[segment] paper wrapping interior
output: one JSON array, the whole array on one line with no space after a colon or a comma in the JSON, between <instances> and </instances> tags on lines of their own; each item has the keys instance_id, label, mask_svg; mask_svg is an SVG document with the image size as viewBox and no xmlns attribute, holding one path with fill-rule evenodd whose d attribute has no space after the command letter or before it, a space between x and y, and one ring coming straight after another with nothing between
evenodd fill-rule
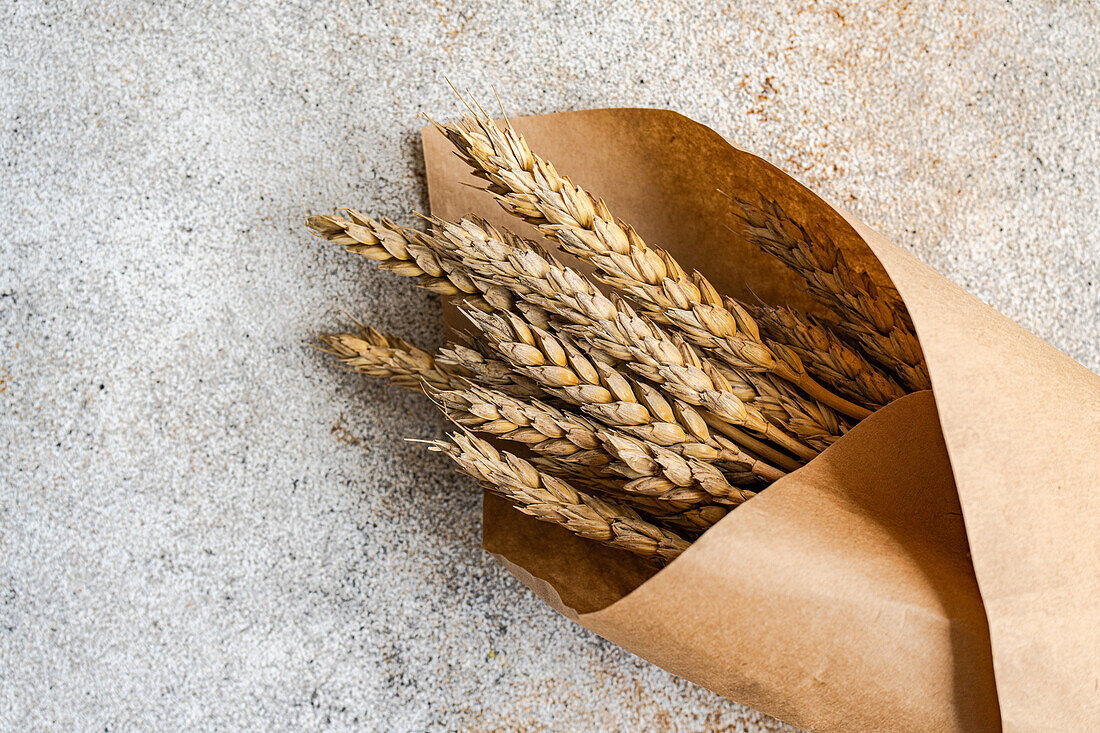
<instances>
[{"instance_id":1,"label":"paper wrapping interior","mask_svg":"<svg viewBox=\"0 0 1100 733\"><path fill-rule=\"evenodd\" d=\"M823 454L729 514L659 574L627 553L598 546L520 514L496 497L485 496L483 545L547 603L585 627L678 675L784 720L812 730L1100 730L1100 378L976 299L764 160L735 148L715 132L678 114L662 110L609 109L512 119L534 148L576 183L605 199L614 214L635 226L646 241L668 249L686 268L697 268L727 295L815 309L798 277L740 237L725 194L776 199L794 220L825 232L874 278L893 281L909 309L928 363L934 390L906 396L869 417ZM423 138L431 211L447 219L475 212L494 223L531 233L497 206L437 132L425 127Z\"/></svg>"}]
</instances>

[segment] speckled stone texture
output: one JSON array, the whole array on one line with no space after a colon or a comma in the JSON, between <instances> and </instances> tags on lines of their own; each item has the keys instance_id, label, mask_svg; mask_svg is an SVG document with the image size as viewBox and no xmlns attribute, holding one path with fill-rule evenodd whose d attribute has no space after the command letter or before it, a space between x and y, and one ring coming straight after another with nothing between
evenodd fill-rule
<instances>
[{"instance_id":1,"label":"speckled stone texture","mask_svg":"<svg viewBox=\"0 0 1100 733\"><path fill-rule=\"evenodd\" d=\"M1095 4L737 3L501 1L457 3L347 0L339 3L6 3L0 13L0 355L0 728L7 730L351 729L382 730L790 730L781 724L670 676L557 617L478 549L479 495L440 459L403 440L440 436L446 424L423 399L336 370L307 344L316 330L348 322L341 308L431 346L442 340L437 299L306 235L303 214L346 204L406 221L426 204L416 113L455 114L444 74L485 98L494 84L514 114L604 106L654 106L679 110L773 161L1095 371L1100 365L1100 55Z\"/></svg>"}]
</instances>

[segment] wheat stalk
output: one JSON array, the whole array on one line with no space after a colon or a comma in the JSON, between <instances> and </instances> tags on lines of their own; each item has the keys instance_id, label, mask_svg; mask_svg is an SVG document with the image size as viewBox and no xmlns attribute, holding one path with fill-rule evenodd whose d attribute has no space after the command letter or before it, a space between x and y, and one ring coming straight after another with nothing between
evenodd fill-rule
<instances>
[{"instance_id":1,"label":"wheat stalk","mask_svg":"<svg viewBox=\"0 0 1100 733\"><path fill-rule=\"evenodd\" d=\"M795 384L813 398L845 414L860 419L870 412L827 390L810 377L793 351L775 352L762 340L749 312L730 298L723 299L701 273L689 277L669 253L647 245L634 229L614 218L604 203L556 172L552 164L534 154L524 139L510 124L500 127L482 111L471 109L471 113L455 124L435 124L477 174L490 183L489 189L508 210L538 227L545 234L557 240L566 251L593 264L601 274L601 280L631 296L656 321L674 324L694 343L717 354L736 369L770 372Z\"/></svg>"},{"instance_id":2,"label":"wheat stalk","mask_svg":"<svg viewBox=\"0 0 1100 733\"><path fill-rule=\"evenodd\" d=\"M794 350L799 356L808 370L821 380L850 397L874 408L880 407L904 395L904 390L892 379L850 347L825 324L810 316L801 315L786 307L761 305L754 309L756 319L768 337Z\"/></svg>"},{"instance_id":3,"label":"wheat stalk","mask_svg":"<svg viewBox=\"0 0 1100 733\"><path fill-rule=\"evenodd\" d=\"M430 449L446 454L466 473L479 481L484 487L505 497L520 511L537 519L559 525L582 537L628 551L662 564L670 562L681 554L690 544L678 534L645 521L636 511L622 504L618 504L578 491L565 482L539 470L530 463L510 453L499 451L485 441L470 435L455 433L450 435L450 442L437 441L429 442Z\"/></svg>"},{"instance_id":4,"label":"wheat stalk","mask_svg":"<svg viewBox=\"0 0 1100 733\"><path fill-rule=\"evenodd\" d=\"M738 208L735 212L745 224L747 237L760 248L778 258L806 279L815 298L836 311L841 318L837 328L860 344L871 358L893 371L910 390L930 389L930 382L920 346L904 305L896 291L876 284L868 275L851 268L839 247L822 231L811 237L807 230L789 217L778 203L762 197L759 207L741 199L733 199Z\"/></svg>"}]
</instances>

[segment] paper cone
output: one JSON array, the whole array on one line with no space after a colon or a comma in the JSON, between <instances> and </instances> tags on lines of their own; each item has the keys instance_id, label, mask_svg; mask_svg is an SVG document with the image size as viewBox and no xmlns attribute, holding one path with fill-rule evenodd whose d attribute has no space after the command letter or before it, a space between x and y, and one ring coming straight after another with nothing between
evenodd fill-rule
<instances>
[{"instance_id":1,"label":"paper cone","mask_svg":"<svg viewBox=\"0 0 1100 733\"><path fill-rule=\"evenodd\" d=\"M1100 730L1100 377L1016 325L762 159L736 149L713 131L671 111L618 109L585 111L512 120L534 149L583 188L605 198L612 212L689 267L704 272L722 293L815 310L799 277L737 235L728 194L752 200L759 193L779 203L792 219L832 238L849 259L881 282L892 281L907 305L925 354L934 389L897 400L865 420L821 455L732 512L658 574L632 556L584 541L514 511L503 500L486 496L483 545L552 607L611 641L686 679L809 730ZM451 220L473 212L496 224L528 232L485 194L463 184L478 183L434 128L423 135L432 213Z\"/></svg>"}]
</instances>

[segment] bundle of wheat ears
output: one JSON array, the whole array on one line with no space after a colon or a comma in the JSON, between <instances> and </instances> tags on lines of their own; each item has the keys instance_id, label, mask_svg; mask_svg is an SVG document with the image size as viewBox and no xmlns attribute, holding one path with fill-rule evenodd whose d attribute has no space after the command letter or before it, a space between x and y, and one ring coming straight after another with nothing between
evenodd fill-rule
<instances>
[{"instance_id":1,"label":"bundle of wheat ears","mask_svg":"<svg viewBox=\"0 0 1100 733\"><path fill-rule=\"evenodd\" d=\"M776 202L731 200L731 215L746 238L796 271L832 317L824 320L789 308L741 302L718 292L700 272L687 273L668 253L646 241L597 197L572 183L532 150L510 123L495 121L474 103L461 121L435 125L506 210L534 226L546 242L531 241L472 217L453 222L427 216L424 229L408 228L349 209L308 217L307 226L316 234L454 301L470 325L463 335L434 354L369 326L320 336L321 347L348 368L426 394L459 429L428 447L448 455L463 471L525 513L589 539L627 550L665 565L729 511L818 454L869 413L908 392L930 387L915 332L898 295L849 265L834 243L788 217ZM549 251L552 246L593 267L594 276L585 275Z\"/></svg>"}]
</instances>

